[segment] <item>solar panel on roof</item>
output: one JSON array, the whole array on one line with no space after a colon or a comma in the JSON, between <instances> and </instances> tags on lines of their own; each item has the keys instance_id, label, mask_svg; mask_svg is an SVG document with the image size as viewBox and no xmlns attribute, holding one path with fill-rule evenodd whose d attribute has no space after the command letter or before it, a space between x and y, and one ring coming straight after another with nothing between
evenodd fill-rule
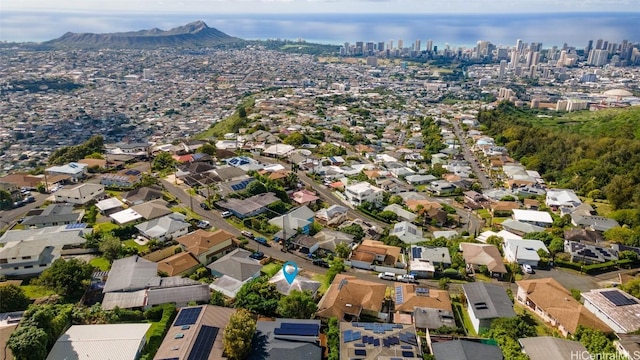
<instances>
[{"instance_id":1,"label":"solar panel on roof","mask_svg":"<svg viewBox=\"0 0 640 360\"><path fill-rule=\"evenodd\" d=\"M220 328L203 325L200 330L187 360L193 360L206 359L208 358Z\"/></svg>"},{"instance_id":2,"label":"solar panel on roof","mask_svg":"<svg viewBox=\"0 0 640 360\"><path fill-rule=\"evenodd\" d=\"M413 348L412 346L406 345L401 345L401 347L400 345L401 349L407 349L412 350Z\"/></svg>"},{"instance_id":3,"label":"solar panel on roof","mask_svg":"<svg viewBox=\"0 0 640 360\"><path fill-rule=\"evenodd\" d=\"M281 335L290 336L294 335L301 336L317 336L318 334L318 329L316 328L281 328L283 327L274 329L274 334L277 335Z\"/></svg>"},{"instance_id":4,"label":"solar panel on roof","mask_svg":"<svg viewBox=\"0 0 640 360\"><path fill-rule=\"evenodd\" d=\"M361 343L357 343L353 345L356 347L366 347L366 345Z\"/></svg>"},{"instance_id":5,"label":"solar panel on roof","mask_svg":"<svg viewBox=\"0 0 640 360\"><path fill-rule=\"evenodd\" d=\"M402 356L405 357L410 357L410 358L414 357L414 353L411 351L402 351Z\"/></svg>"},{"instance_id":6,"label":"solar panel on roof","mask_svg":"<svg viewBox=\"0 0 640 360\"><path fill-rule=\"evenodd\" d=\"M196 308L191 308L183 309L179 314L174 323L174 326L191 325L195 324L200 313L202 309L200 306Z\"/></svg>"},{"instance_id":7,"label":"solar panel on roof","mask_svg":"<svg viewBox=\"0 0 640 360\"><path fill-rule=\"evenodd\" d=\"M366 350L362 349L355 349L355 355L360 356L366 356Z\"/></svg>"},{"instance_id":8,"label":"solar panel on roof","mask_svg":"<svg viewBox=\"0 0 640 360\"><path fill-rule=\"evenodd\" d=\"M620 292L615 290L610 290L612 291L604 291L600 293L606 298L613 304L616 306L622 306L633 305L637 304L636 300L631 298L629 298L624 295Z\"/></svg>"}]
</instances>

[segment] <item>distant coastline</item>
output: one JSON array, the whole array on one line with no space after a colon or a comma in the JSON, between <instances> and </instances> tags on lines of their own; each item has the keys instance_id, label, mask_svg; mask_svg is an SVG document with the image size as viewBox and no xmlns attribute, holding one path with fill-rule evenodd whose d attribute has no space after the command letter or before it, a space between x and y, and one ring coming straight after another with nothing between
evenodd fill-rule
<instances>
[{"instance_id":1,"label":"distant coastline","mask_svg":"<svg viewBox=\"0 0 640 360\"><path fill-rule=\"evenodd\" d=\"M272 14L191 14L169 15L53 13L27 13L5 12L0 20L0 41L46 41L60 36L68 31L101 33L147 29L156 27L166 29L196 20L203 20L208 24L230 35L246 39L302 39L306 41L333 44L361 41L385 42L402 40L409 45L419 38L423 43L430 38L436 46L442 47L449 43L451 47L474 46L478 40L485 40L504 45L515 44L516 39L521 39L525 42L542 42L544 47L568 45L583 48L589 40L603 38L617 43L625 39L631 42L640 42L640 32L636 29L640 19L640 13L566 13L544 14L479 14L475 15L445 14L402 15L360 14L288 14L284 15Z\"/></svg>"}]
</instances>

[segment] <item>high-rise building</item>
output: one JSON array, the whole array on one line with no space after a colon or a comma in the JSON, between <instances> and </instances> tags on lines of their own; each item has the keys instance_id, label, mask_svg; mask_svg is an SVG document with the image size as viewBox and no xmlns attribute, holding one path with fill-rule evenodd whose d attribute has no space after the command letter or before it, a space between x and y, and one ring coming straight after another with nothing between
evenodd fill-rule
<instances>
[{"instance_id":1,"label":"high-rise building","mask_svg":"<svg viewBox=\"0 0 640 360\"><path fill-rule=\"evenodd\" d=\"M595 49L602 49L603 41L603 39L598 39L596 42Z\"/></svg>"},{"instance_id":2,"label":"high-rise building","mask_svg":"<svg viewBox=\"0 0 640 360\"><path fill-rule=\"evenodd\" d=\"M392 40L390 40L388 44L388 48L389 50L393 50L394 48L394 41Z\"/></svg>"},{"instance_id":3,"label":"high-rise building","mask_svg":"<svg viewBox=\"0 0 640 360\"><path fill-rule=\"evenodd\" d=\"M517 50L517 48L514 48L511 54L511 58L509 66L511 70L516 68L519 61L519 54Z\"/></svg>"},{"instance_id":4,"label":"high-rise building","mask_svg":"<svg viewBox=\"0 0 640 360\"><path fill-rule=\"evenodd\" d=\"M401 50L402 50L404 46L403 45L403 40L401 39L399 40L398 41L398 49Z\"/></svg>"},{"instance_id":5,"label":"high-rise building","mask_svg":"<svg viewBox=\"0 0 640 360\"><path fill-rule=\"evenodd\" d=\"M355 55L362 55L364 48L364 43L361 41L357 41L355 47Z\"/></svg>"},{"instance_id":6,"label":"high-rise building","mask_svg":"<svg viewBox=\"0 0 640 360\"><path fill-rule=\"evenodd\" d=\"M566 50L562 50L560 53L560 56L558 60L557 65L559 67L564 67L566 63L567 57L567 52Z\"/></svg>"},{"instance_id":7,"label":"high-rise building","mask_svg":"<svg viewBox=\"0 0 640 360\"><path fill-rule=\"evenodd\" d=\"M517 52L521 52L524 46L523 47L523 43L521 39L517 39L516 44L516 50Z\"/></svg>"},{"instance_id":8,"label":"high-rise building","mask_svg":"<svg viewBox=\"0 0 640 360\"><path fill-rule=\"evenodd\" d=\"M588 64L594 66L602 66L606 64L607 64L609 54L607 50L599 49L593 49L589 54L587 61Z\"/></svg>"},{"instance_id":9,"label":"high-rise building","mask_svg":"<svg viewBox=\"0 0 640 360\"><path fill-rule=\"evenodd\" d=\"M367 64L368 66L377 67L378 65L377 57L375 56L368 56L367 59Z\"/></svg>"},{"instance_id":10,"label":"high-rise building","mask_svg":"<svg viewBox=\"0 0 640 360\"><path fill-rule=\"evenodd\" d=\"M414 50L415 51L419 51L417 52L421 51L421 40L417 39L416 41L415 39Z\"/></svg>"},{"instance_id":11,"label":"high-rise building","mask_svg":"<svg viewBox=\"0 0 640 360\"><path fill-rule=\"evenodd\" d=\"M369 54L374 52L374 43L372 42L367 42L365 48L367 53Z\"/></svg>"},{"instance_id":12,"label":"high-rise building","mask_svg":"<svg viewBox=\"0 0 640 360\"><path fill-rule=\"evenodd\" d=\"M426 45L426 50L429 52L433 51L433 41L431 40L427 40Z\"/></svg>"},{"instance_id":13,"label":"high-rise building","mask_svg":"<svg viewBox=\"0 0 640 360\"><path fill-rule=\"evenodd\" d=\"M504 78L505 73L507 65L507 61L505 60L501 60L500 63L498 79L501 80L505 79Z\"/></svg>"},{"instance_id":14,"label":"high-rise building","mask_svg":"<svg viewBox=\"0 0 640 360\"><path fill-rule=\"evenodd\" d=\"M589 53L593 48L593 40L589 40L587 46L586 46L584 51L585 55L588 55Z\"/></svg>"},{"instance_id":15,"label":"high-rise building","mask_svg":"<svg viewBox=\"0 0 640 360\"><path fill-rule=\"evenodd\" d=\"M384 51L385 49L385 43L383 42L378 42L377 47L377 51L380 52Z\"/></svg>"}]
</instances>

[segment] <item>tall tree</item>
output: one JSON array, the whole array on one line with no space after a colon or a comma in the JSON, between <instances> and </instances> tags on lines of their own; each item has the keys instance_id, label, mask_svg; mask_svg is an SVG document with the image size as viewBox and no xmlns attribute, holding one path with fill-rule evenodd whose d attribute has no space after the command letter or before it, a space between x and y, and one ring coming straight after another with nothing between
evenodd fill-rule
<instances>
[{"instance_id":1,"label":"tall tree","mask_svg":"<svg viewBox=\"0 0 640 360\"><path fill-rule=\"evenodd\" d=\"M116 237L110 233L106 233L102 235L102 239L99 246L99 250L103 253L103 256L111 262L118 258L118 257L122 251L122 244L119 238Z\"/></svg>"},{"instance_id":2,"label":"tall tree","mask_svg":"<svg viewBox=\"0 0 640 360\"><path fill-rule=\"evenodd\" d=\"M18 360L41 360L46 358L47 354L47 335L45 331L34 326L20 326L17 330L12 333L6 345L11 349L14 357Z\"/></svg>"},{"instance_id":3,"label":"tall tree","mask_svg":"<svg viewBox=\"0 0 640 360\"><path fill-rule=\"evenodd\" d=\"M304 291L292 290L290 294L281 298L278 304L278 312L281 317L299 319L310 319L317 310L317 306L313 297L309 291Z\"/></svg>"},{"instance_id":4,"label":"tall tree","mask_svg":"<svg viewBox=\"0 0 640 360\"><path fill-rule=\"evenodd\" d=\"M346 259L349 255L351 251L351 248L345 243L341 243L336 244L335 250L336 254L341 258Z\"/></svg>"},{"instance_id":5,"label":"tall tree","mask_svg":"<svg viewBox=\"0 0 640 360\"><path fill-rule=\"evenodd\" d=\"M26 310L25 309L30 305L30 300L25 294L24 290L18 286L13 284L9 284L5 286L0 286L0 313Z\"/></svg>"},{"instance_id":6,"label":"tall tree","mask_svg":"<svg viewBox=\"0 0 640 360\"><path fill-rule=\"evenodd\" d=\"M240 309L232 315L224 331L223 337L224 349L228 357L232 360L243 360L250 354L252 339L256 330L256 321L250 313L244 309Z\"/></svg>"},{"instance_id":7,"label":"tall tree","mask_svg":"<svg viewBox=\"0 0 640 360\"><path fill-rule=\"evenodd\" d=\"M93 267L83 261L74 258L67 261L61 258L52 263L51 267L42 272L36 282L55 291L60 295L66 297L74 298L82 296L93 271Z\"/></svg>"},{"instance_id":8,"label":"tall tree","mask_svg":"<svg viewBox=\"0 0 640 360\"><path fill-rule=\"evenodd\" d=\"M173 158L170 153L162 151L154 159L152 163L152 169L156 171L165 171L174 168L176 162Z\"/></svg>"},{"instance_id":9,"label":"tall tree","mask_svg":"<svg viewBox=\"0 0 640 360\"><path fill-rule=\"evenodd\" d=\"M252 312L266 316L275 316L278 305L281 295L277 290L275 284L269 282L267 278L262 277L251 280L243 285L236 295L235 300L234 307L247 309Z\"/></svg>"}]
</instances>

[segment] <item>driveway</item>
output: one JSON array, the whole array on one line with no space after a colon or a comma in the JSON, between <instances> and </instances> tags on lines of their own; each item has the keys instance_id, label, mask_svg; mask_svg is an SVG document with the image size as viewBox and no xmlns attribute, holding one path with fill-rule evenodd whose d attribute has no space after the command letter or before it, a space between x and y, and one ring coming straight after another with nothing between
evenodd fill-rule
<instances>
[{"instance_id":1,"label":"driveway","mask_svg":"<svg viewBox=\"0 0 640 360\"><path fill-rule=\"evenodd\" d=\"M593 289L600 288L598 284L598 280L592 276L580 274L576 272L557 268L554 268L550 270L536 270L535 274L525 275L523 279L539 279L551 277L560 283L567 289L577 289L583 292Z\"/></svg>"}]
</instances>

